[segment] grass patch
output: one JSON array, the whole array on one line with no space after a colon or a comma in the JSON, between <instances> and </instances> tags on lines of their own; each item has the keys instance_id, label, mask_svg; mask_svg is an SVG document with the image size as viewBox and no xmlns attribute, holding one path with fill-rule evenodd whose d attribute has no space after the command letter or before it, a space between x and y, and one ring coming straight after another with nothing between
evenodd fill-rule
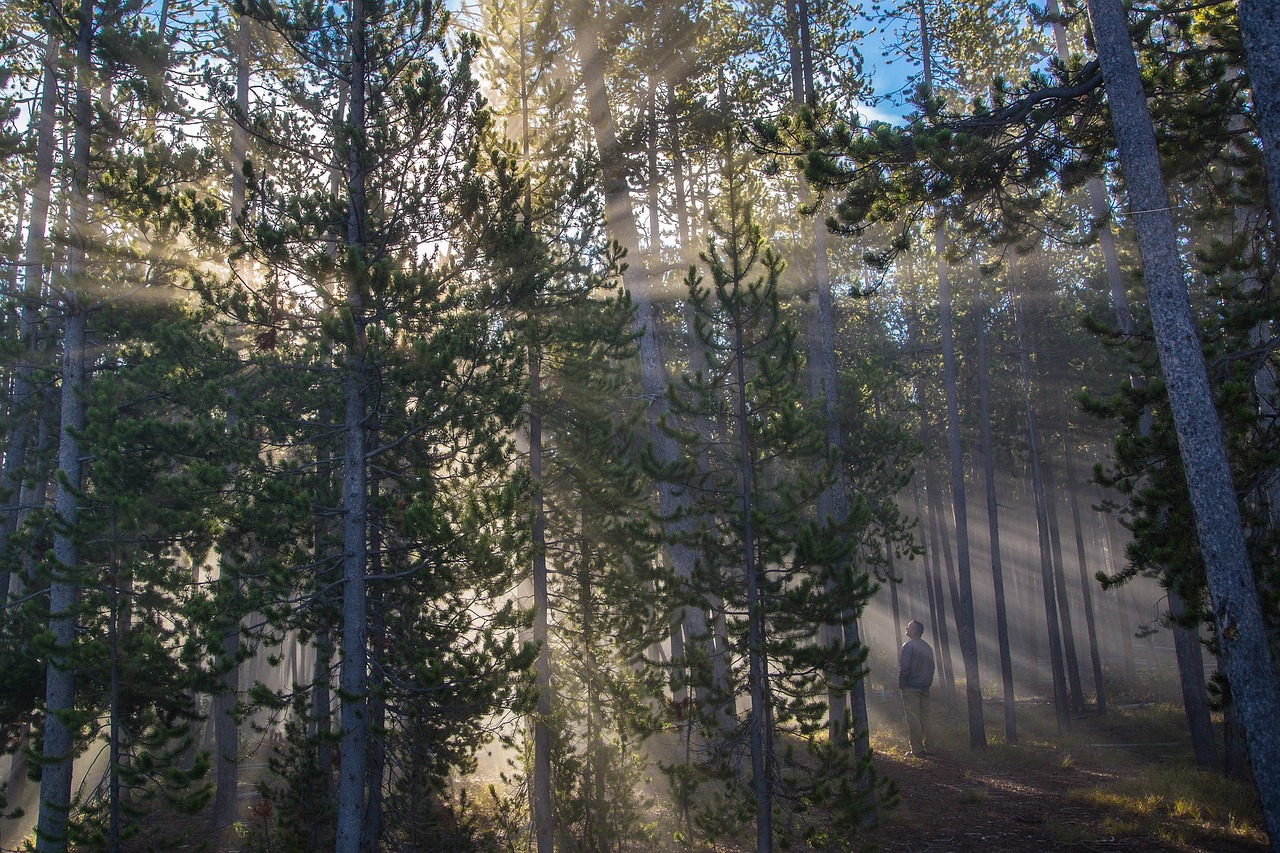
<instances>
[{"instance_id":1,"label":"grass patch","mask_svg":"<svg viewBox=\"0 0 1280 853\"><path fill-rule=\"evenodd\" d=\"M1248 785L1184 765L1154 764L1127 767L1120 778L1088 788L1068 792L1068 800L1105 809L1115 825L1115 835L1148 833L1171 843L1211 843L1215 839L1266 843L1261 814L1254 790Z\"/></svg>"}]
</instances>

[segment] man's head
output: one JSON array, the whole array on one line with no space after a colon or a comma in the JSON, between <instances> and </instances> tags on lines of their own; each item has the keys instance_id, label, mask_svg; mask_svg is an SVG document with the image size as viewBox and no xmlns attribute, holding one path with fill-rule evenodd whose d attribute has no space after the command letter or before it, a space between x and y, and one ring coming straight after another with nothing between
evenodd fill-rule
<instances>
[{"instance_id":1,"label":"man's head","mask_svg":"<svg viewBox=\"0 0 1280 853\"><path fill-rule=\"evenodd\" d=\"M909 637L914 638L918 638L922 636L924 631L924 627L923 623L917 620L912 620L907 624L905 633Z\"/></svg>"}]
</instances>

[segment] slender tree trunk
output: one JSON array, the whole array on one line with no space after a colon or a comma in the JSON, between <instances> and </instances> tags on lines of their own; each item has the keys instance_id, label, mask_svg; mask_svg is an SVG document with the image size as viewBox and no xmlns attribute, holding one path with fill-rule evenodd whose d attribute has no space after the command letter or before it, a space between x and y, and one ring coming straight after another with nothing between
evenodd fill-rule
<instances>
[{"instance_id":1,"label":"slender tree trunk","mask_svg":"<svg viewBox=\"0 0 1280 853\"><path fill-rule=\"evenodd\" d=\"M1228 460L1192 312L1158 150L1121 0L1087 0L1120 158L1136 228L1156 341L1175 425L1206 571L1223 663L1239 713L1273 850L1280 850L1280 727L1280 693L1252 569L1247 555L1241 518Z\"/></svg>"},{"instance_id":2,"label":"slender tree trunk","mask_svg":"<svg viewBox=\"0 0 1280 853\"><path fill-rule=\"evenodd\" d=\"M84 0L79 7L76 55L73 164L71 195L71 243L63 301L62 362L60 396L61 418L53 534L54 573L49 585L49 631L52 641L47 663L43 753L36 843L37 853L59 853L66 850L74 751L73 736L66 717L74 711L76 696L74 649L79 591L79 555L75 528L79 520L82 459L80 435L87 421L85 408L87 315L81 291L87 272L89 238L88 225L90 150L93 114L92 50L95 7L91 0Z\"/></svg>"},{"instance_id":3,"label":"slender tree trunk","mask_svg":"<svg viewBox=\"0 0 1280 853\"><path fill-rule=\"evenodd\" d=\"M965 674L970 748L983 749L987 745L979 668L970 559L968 516L963 452L959 418L952 308L948 268L945 258L947 243L945 228L939 220L936 235L944 382L946 393L947 430L951 477L952 505L956 535L956 558L959 577L958 594L954 599L957 632Z\"/></svg>"},{"instance_id":4,"label":"slender tree trunk","mask_svg":"<svg viewBox=\"0 0 1280 853\"><path fill-rule=\"evenodd\" d=\"M549 609L548 576L546 557L545 516L543 501L541 382L540 354L536 340L528 344L528 360L530 405L529 418L530 468L533 492L533 505L531 543L533 553L532 578L534 597L533 642L539 646L535 669L538 707L533 721L534 759L532 787L534 832L538 853L551 853L554 849L554 810L551 777L551 714L552 710L550 650L548 640Z\"/></svg>"},{"instance_id":5,"label":"slender tree trunk","mask_svg":"<svg viewBox=\"0 0 1280 853\"><path fill-rule=\"evenodd\" d=\"M977 370L979 386L979 419L981 435L983 463L997 637L1003 692L1003 706L1006 741L1011 743L1017 740L1016 705L1002 560L991 425L987 355L987 310L984 297L981 277L975 267L974 286L974 312L977 322Z\"/></svg>"},{"instance_id":6,"label":"slender tree trunk","mask_svg":"<svg viewBox=\"0 0 1280 853\"><path fill-rule=\"evenodd\" d=\"M1069 435L1064 417L1063 443L1064 447L1063 465L1067 483L1067 490L1075 541L1076 555L1082 594L1082 609L1084 613L1095 692L1095 709L1100 716L1106 713L1106 695L1092 595L1093 580L1089 573L1079 501L1079 489Z\"/></svg>"},{"instance_id":7,"label":"slender tree trunk","mask_svg":"<svg viewBox=\"0 0 1280 853\"><path fill-rule=\"evenodd\" d=\"M1049 459L1043 458L1044 497L1046 514L1049 526L1051 560L1056 600L1058 608L1069 690L1069 706L1074 714L1081 714L1084 710L1083 690L1066 577L1061 541L1059 515L1056 497L1059 490L1055 467Z\"/></svg>"},{"instance_id":8,"label":"slender tree trunk","mask_svg":"<svg viewBox=\"0 0 1280 853\"><path fill-rule=\"evenodd\" d=\"M599 849L607 832L603 821L607 809L606 788L607 759L602 733L601 704L599 684L600 674L596 655L598 618L596 612L591 570L592 552L587 537L587 514L584 508L580 515L579 539L578 543L579 561L577 576L578 605L580 610L583 664L587 689L586 730L585 735L589 758L586 766L589 776L584 798L584 840L588 850Z\"/></svg>"},{"instance_id":9,"label":"slender tree trunk","mask_svg":"<svg viewBox=\"0 0 1280 853\"><path fill-rule=\"evenodd\" d=\"M1175 650L1179 666L1180 683L1185 711L1197 766L1210 771L1217 767L1216 749L1211 719L1206 699L1203 651L1197 631L1184 630L1174 632ZM1177 589L1170 587L1168 591L1170 616L1176 623L1185 616L1186 608L1185 601Z\"/></svg>"},{"instance_id":10,"label":"slender tree trunk","mask_svg":"<svg viewBox=\"0 0 1280 853\"><path fill-rule=\"evenodd\" d=\"M661 463L672 463L680 453L674 439L659 427L668 408L665 396L667 381L665 362L648 276L640 259L638 231L627 174L627 164L619 145L607 88L607 74L601 53L598 14L594 2L582 3L574 17L574 42L578 55L589 121L593 128L601 169L606 221L609 233L634 259L623 271L623 282L634 301L642 391L649 403L646 414L655 458ZM658 487L659 514L669 520L683 515L686 519L667 523L676 540L693 529L685 511L690 501L686 493L665 482ZM680 540L666 546L677 583L690 585L695 559L692 550ZM682 608L678 618L685 637L711 642L704 607L690 606Z\"/></svg>"},{"instance_id":11,"label":"slender tree trunk","mask_svg":"<svg viewBox=\"0 0 1280 853\"><path fill-rule=\"evenodd\" d=\"M24 464L32 425L38 423L39 415L32 408L37 399L33 377L38 348L39 305L44 282L47 231L56 143L55 125L58 100L58 67L61 50L58 39L51 32L46 38L43 59L40 106L37 118L31 202L23 260L23 283L19 309L19 329L24 357L13 371L11 390L11 418L3 465L3 496L12 503L6 508L3 530L0 534L0 606L8 600L11 589L11 576L7 554L11 537L19 528L25 513L22 500Z\"/></svg>"},{"instance_id":12,"label":"slender tree trunk","mask_svg":"<svg viewBox=\"0 0 1280 853\"><path fill-rule=\"evenodd\" d=\"M376 475L371 478L369 523L370 561L370 577L368 581L369 645L374 651L368 678L367 704L368 756L366 770L366 796L365 815L362 828L362 853L376 853L382 836L384 779L386 774L386 716L385 683L383 663L387 647L386 613L382 558L383 546L378 508L380 484ZM376 446L378 434L376 430L369 430L369 443Z\"/></svg>"},{"instance_id":13,"label":"slender tree trunk","mask_svg":"<svg viewBox=\"0 0 1280 853\"><path fill-rule=\"evenodd\" d=\"M951 561L949 546L946 536L941 507L941 495L931 468L925 465L925 482L933 545L931 550L932 576L932 601L931 606L935 632L939 673L943 697L948 708L954 708L956 702L954 673L946 614L946 599L942 586L943 564Z\"/></svg>"},{"instance_id":14,"label":"slender tree trunk","mask_svg":"<svg viewBox=\"0 0 1280 853\"><path fill-rule=\"evenodd\" d=\"M365 331L367 320L358 281L347 281L346 303L354 326L343 369L345 405L342 502L343 510L343 585L340 684L341 727L337 822L335 853L360 853L364 815L368 730L367 654L368 630L366 575L368 560L368 371ZM366 131L366 25L364 0L352 0L349 31L351 40L347 231L346 244L358 263L366 263L365 135Z\"/></svg>"},{"instance_id":15,"label":"slender tree trunk","mask_svg":"<svg viewBox=\"0 0 1280 853\"><path fill-rule=\"evenodd\" d=\"M739 472L744 571L747 593L748 643L747 647L751 709L748 735L751 755L753 791L756 802L756 853L771 853L773 848L772 817L773 789L770 770L772 762L769 748L771 731L770 694L765 642L764 607L760 591L761 581L757 560L753 518L754 477L752 452L748 435L749 421L747 416L744 329L736 318L733 326L736 388L735 413L734 417L740 455Z\"/></svg>"},{"instance_id":16,"label":"slender tree trunk","mask_svg":"<svg viewBox=\"0 0 1280 853\"><path fill-rule=\"evenodd\" d=\"M1070 728L1065 672L1056 598L1045 491L1041 470L1040 442L1037 421L1032 404L1030 381L1031 374L1030 357L1025 335L1021 289L1015 294L1014 309L1020 355L1020 367L1030 454L1029 464L1031 471L1040 553L1041 581L1046 619L1046 631L1049 643L1053 698L1059 731L1064 732Z\"/></svg>"},{"instance_id":17,"label":"slender tree trunk","mask_svg":"<svg viewBox=\"0 0 1280 853\"><path fill-rule=\"evenodd\" d=\"M238 617L224 621L221 649L223 672L219 679L220 690L211 703L216 747L213 754L215 785L214 828L224 829L232 825L237 817L239 747L238 742L238 727L233 716L239 687L239 664L240 626ZM241 15L237 17L236 48L236 115L232 122L231 181L231 210L236 222L243 221L247 190L244 166L248 153L248 135L246 127L249 105L249 56L252 45L248 17ZM227 419L229 429L235 430L237 419L232 409Z\"/></svg>"}]
</instances>

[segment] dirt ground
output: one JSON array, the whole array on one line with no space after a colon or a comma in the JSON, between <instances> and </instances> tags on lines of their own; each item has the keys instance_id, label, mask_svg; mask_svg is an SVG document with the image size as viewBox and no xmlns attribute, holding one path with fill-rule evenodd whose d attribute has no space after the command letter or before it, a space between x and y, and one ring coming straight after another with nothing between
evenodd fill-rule
<instances>
[{"instance_id":1,"label":"dirt ground","mask_svg":"<svg viewBox=\"0 0 1280 853\"><path fill-rule=\"evenodd\" d=\"M1269 849L1262 841L1236 837L1210 825L1185 817L1136 819L1117 806L1105 806L1072 792L1104 786L1118 778L1116 771L1107 769L1107 754L1088 754L1055 764L1053 759L1032 764L973 761L966 750L934 753L924 760L881 755L878 762L881 773L897 781L902 802L869 837L882 851L905 853L1021 853L1050 850L1121 851L1125 853L1262 853Z\"/></svg>"}]
</instances>

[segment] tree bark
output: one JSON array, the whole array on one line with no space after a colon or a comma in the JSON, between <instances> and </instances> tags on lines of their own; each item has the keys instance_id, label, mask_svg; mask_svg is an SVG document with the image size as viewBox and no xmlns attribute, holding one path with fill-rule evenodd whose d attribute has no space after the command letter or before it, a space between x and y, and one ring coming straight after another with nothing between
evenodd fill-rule
<instances>
[{"instance_id":1,"label":"tree bark","mask_svg":"<svg viewBox=\"0 0 1280 853\"><path fill-rule=\"evenodd\" d=\"M239 664L240 626L238 618L224 621L221 649L223 672L219 679L219 693L212 698L211 707L216 745L213 753L215 788L214 827L220 829L231 826L237 818L238 780L238 727L233 717L239 685ZM249 103L249 54L252 46L248 16L238 15L235 45L236 89L236 113L232 122L231 181L231 212L236 224L243 220L247 190L244 166L248 151L248 135L246 126ZM228 414L228 428L235 429L235 414ZM233 265L233 274L240 273Z\"/></svg>"},{"instance_id":2,"label":"tree bark","mask_svg":"<svg viewBox=\"0 0 1280 853\"><path fill-rule=\"evenodd\" d=\"M1262 144L1274 233L1280 240L1280 7L1272 0L1238 0L1238 16L1244 45L1257 125Z\"/></svg>"},{"instance_id":3,"label":"tree bark","mask_svg":"<svg viewBox=\"0 0 1280 853\"><path fill-rule=\"evenodd\" d=\"M1158 149L1121 0L1087 0L1119 155L1137 233L1157 347L1171 407L1206 572L1223 663L1239 713L1273 850L1280 850L1280 730L1274 724L1280 717L1280 694L1252 569L1247 553L1239 507L1193 315Z\"/></svg>"}]
</instances>

